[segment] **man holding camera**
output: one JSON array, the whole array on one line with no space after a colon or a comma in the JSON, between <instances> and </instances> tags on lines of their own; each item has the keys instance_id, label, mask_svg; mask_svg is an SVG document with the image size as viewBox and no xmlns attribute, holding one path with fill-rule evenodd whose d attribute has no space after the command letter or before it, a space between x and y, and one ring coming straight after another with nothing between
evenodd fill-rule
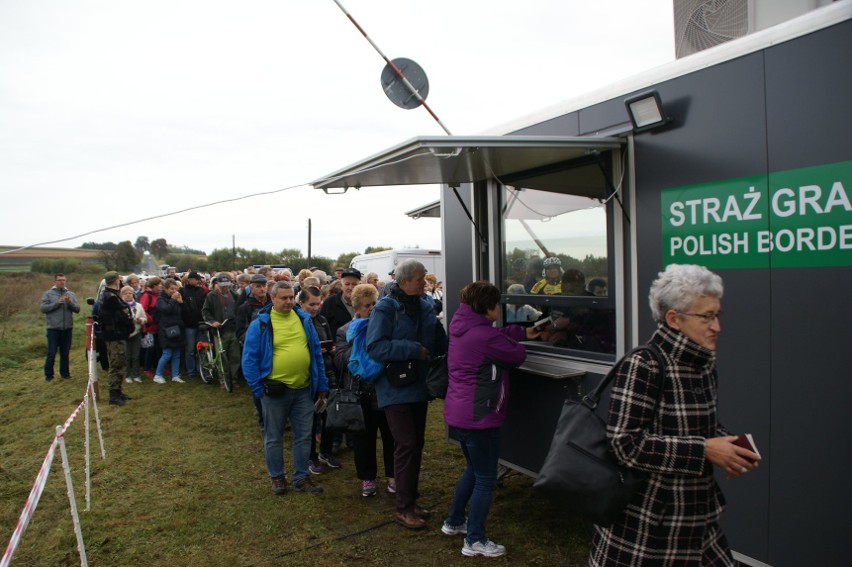
<instances>
[{"instance_id":1,"label":"man holding camera","mask_svg":"<svg viewBox=\"0 0 852 567\"><path fill-rule=\"evenodd\" d=\"M80 312L80 307L75 294L66 288L66 278L64 274L60 273L54 275L54 286L43 294L40 305L41 312L45 314L47 333L47 353L44 366L45 381L50 382L54 376L54 361L58 350L60 358L60 374L63 379L70 379L69 354L72 340L73 320L73 314Z\"/></svg>"}]
</instances>

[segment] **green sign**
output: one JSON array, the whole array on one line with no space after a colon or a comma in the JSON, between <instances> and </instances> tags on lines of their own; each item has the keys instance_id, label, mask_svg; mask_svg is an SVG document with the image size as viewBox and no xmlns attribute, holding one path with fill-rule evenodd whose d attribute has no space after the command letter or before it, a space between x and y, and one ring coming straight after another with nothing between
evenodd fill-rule
<instances>
[{"instance_id":1,"label":"green sign","mask_svg":"<svg viewBox=\"0 0 852 567\"><path fill-rule=\"evenodd\" d=\"M714 268L739 268L852 266L852 161L838 163L664 190L661 194L663 253L663 264L692 263Z\"/></svg>"}]
</instances>

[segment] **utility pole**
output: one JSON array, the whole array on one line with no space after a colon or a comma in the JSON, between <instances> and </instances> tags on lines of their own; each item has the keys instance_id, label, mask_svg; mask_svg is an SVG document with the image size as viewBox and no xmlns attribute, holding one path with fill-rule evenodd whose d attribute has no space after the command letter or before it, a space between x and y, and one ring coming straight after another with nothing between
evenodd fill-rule
<instances>
[{"instance_id":1,"label":"utility pole","mask_svg":"<svg viewBox=\"0 0 852 567\"><path fill-rule=\"evenodd\" d=\"M307 255L307 259L308 267L312 266L312 250L311 245L312 247L312 227L311 220L309 217L308 222L308 236Z\"/></svg>"}]
</instances>

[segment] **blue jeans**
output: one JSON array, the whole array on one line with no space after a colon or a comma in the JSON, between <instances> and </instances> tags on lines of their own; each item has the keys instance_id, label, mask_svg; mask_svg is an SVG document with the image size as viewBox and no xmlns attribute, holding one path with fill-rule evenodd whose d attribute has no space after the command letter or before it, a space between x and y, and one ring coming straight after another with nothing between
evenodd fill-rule
<instances>
[{"instance_id":1,"label":"blue jeans","mask_svg":"<svg viewBox=\"0 0 852 567\"><path fill-rule=\"evenodd\" d=\"M70 377L69 359L69 355L72 339L72 329L47 329L47 353L44 366L44 376L52 378L54 375L54 362L57 351L59 352L60 362L60 375L66 377Z\"/></svg>"},{"instance_id":2,"label":"blue jeans","mask_svg":"<svg viewBox=\"0 0 852 567\"><path fill-rule=\"evenodd\" d=\"M171 360L171 365L172 377L179 377L181 348L167 348L169 347L163 349L162 354L157 366L155 374L158 376L162 376L166 365Z\"/></svg>"},{"instance_id":3,"label":"blue jeans","mask_svg":"<svg viewBox=\"0 0 852 567\"><path fill-rule=\"evenodd\" d=\"M292 482L296 483L308 476L310 444L314 412L314 404L310 395L310 387L298 389L287 389L284 395L277 397L263 396L261 400L263 420L266 464L271 478L285 476L283 439L285 426L288 417L292 428L292 453L293 465Z\"/></svg>"},{"instance_id":4,"label":"blue jeans","mask_svg":"<svg viewBox=\"0 0 852 567\"><path fill-rule=\"evenodd\" d=\"M184 330L185 347L184 348L184 359L186 371L189 377L195 377L198 375L196 361L196 346L198 329L195 327L186 326Z\"/></svg>"},{"instance_id":5,"label":"blue jeans","mask_svg":"<svg viewBox=\"0 0 852 567\"><path fill-rule=\"evenodd\" d=\"M470 544L486 541L485 524L491 503L493 490L496 484L500 439L500 428L477 430L464 429L449 427L453 435L459 440L467 465L457 484L446 522L452 525L461 525L465 520L465 509L469 503L466 541Z\"/></svg>"}]
</instances>

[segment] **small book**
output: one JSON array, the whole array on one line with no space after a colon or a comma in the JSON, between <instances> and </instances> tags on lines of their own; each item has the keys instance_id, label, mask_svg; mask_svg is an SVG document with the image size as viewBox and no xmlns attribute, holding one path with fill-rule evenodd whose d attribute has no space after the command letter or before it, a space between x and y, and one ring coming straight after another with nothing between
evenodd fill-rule
<instances>
[{"instance_id":1,"label":"small book","mask_svg":"<svg viewBox=\"0 0 852 567\"><path fill-rule=\"evenodd\" d=\"M735 441L733 442L734 444L747 449L753 452L759 456L761 456L757 448L753 438L752 434L748 433L739 435Z\"/></svg>"}]
</instances>

